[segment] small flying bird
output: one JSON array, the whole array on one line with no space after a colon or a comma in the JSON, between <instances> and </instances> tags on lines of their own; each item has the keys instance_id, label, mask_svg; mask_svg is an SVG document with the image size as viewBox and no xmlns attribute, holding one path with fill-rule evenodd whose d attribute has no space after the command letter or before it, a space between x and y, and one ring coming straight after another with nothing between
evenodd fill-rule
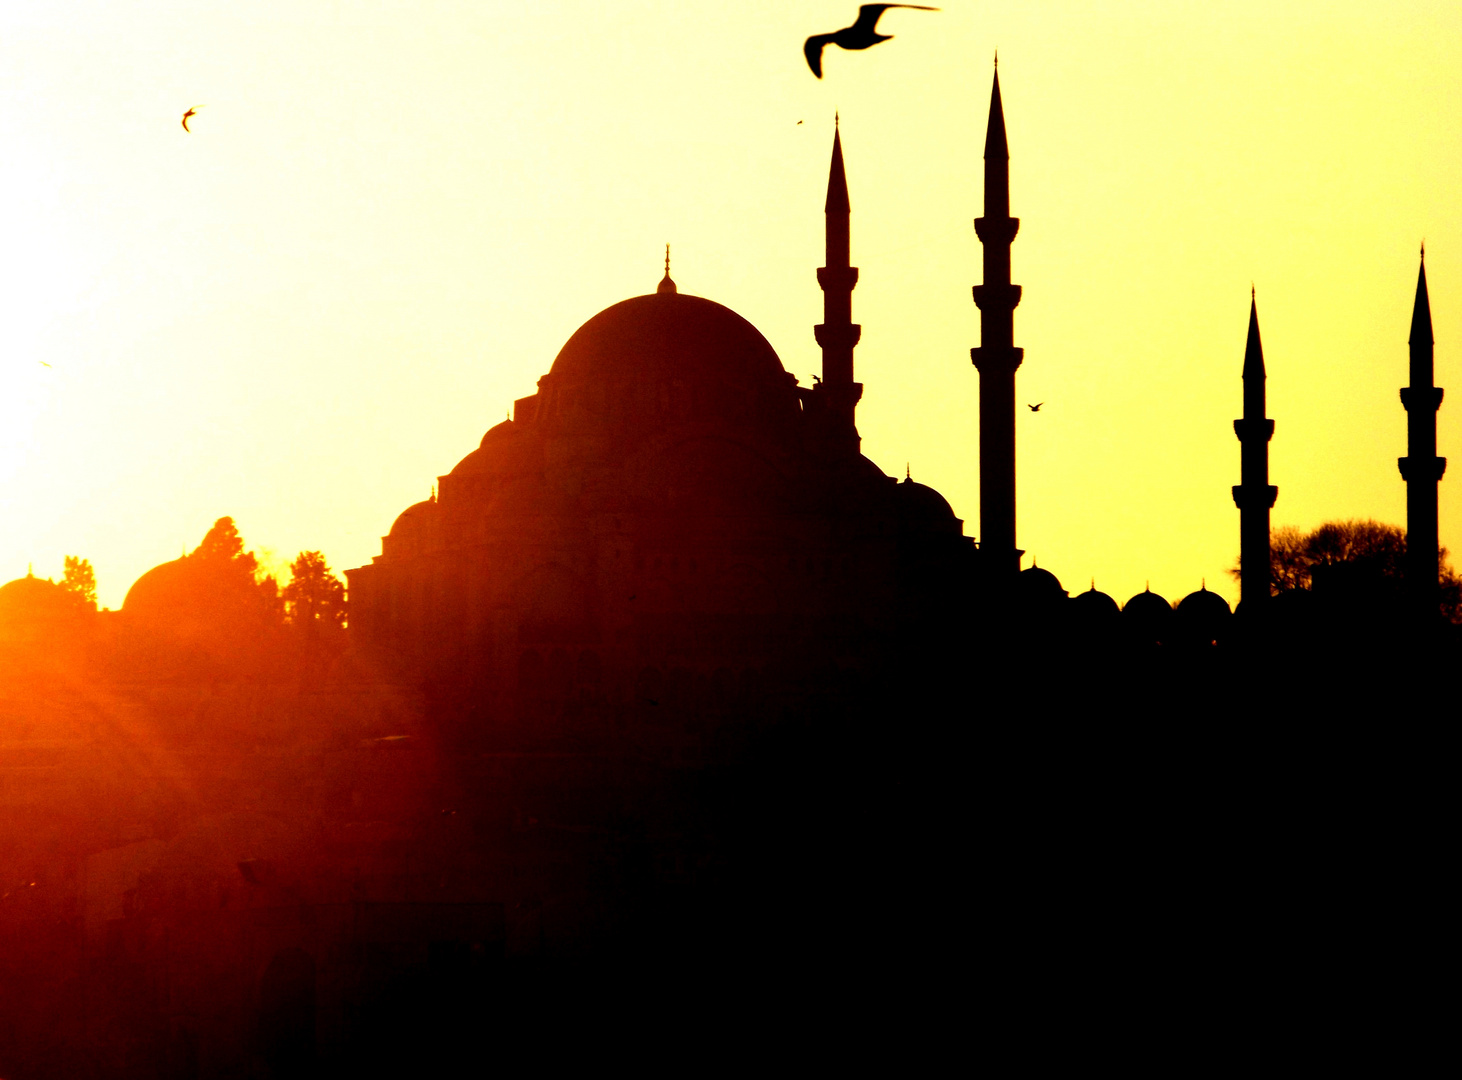
<instances>
[{"instance_id":1,"label":"small flying bird","mask_svg":"<svg viewBox=\"0 0 1462 1080\"><path fill-rule=\"evenodd\" d=\"M829 34L815 35L806 39L804 51L809 66L816 77L822 79L821 61L823 49L829 44L835 44L846 50L863 50L883 41L890 40L892 36L877 33L876 26L883 13L890 8L907 8L919 10L936 11L940 9L922 5L900 4L865 4L860 6L858 18L853 25Z\"/></svg>"},{"instance_id":2,"label":"small flying bird","mask_svg":"<svg viewBox=\"0 0 1462 1080\"><path fill-rule=\"evenodd\" d=\"M1032 405L1029 403L1027 407L1033 412L1038 412L1044 403L1043 402Z\"/></svg>"},{"instance_id":3,"label":"small flying bird","mask_svg":"<svg viewBox=\"0 0 1462 1080\"><path fill-rule=\"evenodd\" d=\"M185 131L191 133L188 123L189 119L196 115L198 109L207 106L203 105L191 107L183 114L182 121L182 126Z\"/></svg>"}]
</instances>

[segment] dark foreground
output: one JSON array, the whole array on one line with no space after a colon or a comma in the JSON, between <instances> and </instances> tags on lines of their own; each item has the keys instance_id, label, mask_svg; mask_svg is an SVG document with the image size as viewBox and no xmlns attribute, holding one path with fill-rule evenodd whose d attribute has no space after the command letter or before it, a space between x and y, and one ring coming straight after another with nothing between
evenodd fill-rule
<instances>
[{"instance_id":1,"label":"dark foreground","mask_svg":"<svg viewBox=\"0 0 1462 1080\"><path fill-rule=\"evenodd\" d=\"M1031 647L894 656L872 673L779 674L678 701L673 690L629 715L587 699L545 712L534 728L468 725L455 704L364 679L347 661L296 682L97 686L40 668L13 672L0 693L5 801L0 828L0 1077L475 1075L565 1062L703 1073L723 1065L884 1068L916 1073L1000 1063L1029 1071L1070 1059L1168 1071L1175 1062L1264 1060L1305 1061L1334 1050L1404 1061L1442 1006L1424 987L1447 968L1439 933L1453 809L1446 696L1453 648L1368 644L1351 652L1296 648L1282 671L1255 667L1242 644L1186 651L1049 652Z\"/></svg>"}]
</instances>

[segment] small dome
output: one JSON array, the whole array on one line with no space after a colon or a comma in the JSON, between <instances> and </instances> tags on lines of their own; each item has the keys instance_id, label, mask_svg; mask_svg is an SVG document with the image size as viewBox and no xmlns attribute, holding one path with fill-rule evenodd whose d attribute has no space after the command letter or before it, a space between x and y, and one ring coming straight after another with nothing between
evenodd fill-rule
<instances>
[{"instance_id":1,"label":"small dome","mask_svg":"<svg viewBox=\"0 0 1462 1080\"><path fill-rule=\"evenodd\" d=\"M13 580L0 587L0 617L12 616L19 617L69 609L69 599L64 590L52 580L38 578L29 573L26 577Z\"/></svg>"},{"instance_id":2,"label":"small dome","mask_svg":"<svg viewBox=\"0 0 1462 1080\"><path fill-rule=\"evenodd\" d=\"M36 641L47 637L52 633L74 623L82 613L82 609L66 591L53 581L29 575L0 586L0 641Z\"/></svg>"},{"instance_id":3,"label":"small dome","mask_svg":"<svg viewBox=\"0 0 1462 1080\"><path fill-rule=\"evenodd\" d=\"M934 522L946 522L955 520L953 509L944 497L935 489L907 479L894 485L895 497L902 512L909 518Z\"/></svg>"},{"instance_id":4,"label":"small dome","mask_svg":"<svg viewBox=\"0 0 1462 1080\"><path fill-rule=\"evenodd\" d=\"M1018 587L1021 598L1028 602L1037 602L1059 600L1064 600L1068 594L1054 574L1042 568L1033 566L1020 572L1018 579Z\"/></svg>"},{"instance_id":5,"label":"small dome","mask_svg":"<svg viewBox=\"0 0 1462 1080\"><path fill-rule=\"evenodd\" d=\"M1174 612L1168 601L1160 595L1152 592L1150 588L1130 598L1122 610L1122 621L1127 633L1135 642L1149 644L1165 642L1169 639Z\"/></svg>"},{"instance_id":6,"label":"small dome","mask_svg":"<svg viewBox=\"0 0 1462 1080\"><path fill-rule=\"evenodd\" d=\"M1148 588L1144 592L1134 595L1122 608L1122 613L1130 618L1166 618L1172 616L1172 605L1159 594L1154 593Z\"/></svg>"},{"instance_id":7,"label":"small dome","mask_svg":"<svg viewBox=\"0 0 1462 1080\"><path fill-rule=\"evenodd\" d=\"M1218 594L1207 590L1205 585L1199 590L1189 594L1180 602L1176 610L1180 614L1193 614L1213 618L1227 617L1231 612L1228 603Z\"/></svg>"},{"instance_id":8,"label":"small dome","mask_svg":"<svg viewBox=\"0 0 1462 1080\"><path fill-rule=\"evenodd\" d=\"M1232 615L1228 603L1216 593L1207 590L1205 586L1183 598L1175 611L1183 636L1199 643L1211 643L1218 640Z\"/></svg>"},{"instance_id":9,"label":"small dome","mask_svg":"<svg viewBox=\"0 0 1462 1080\"><path fill-rule=\"evenodd\" d=\"M1073 608L1085 616L1096 617L1117 617L1120 613L1120 609L1114 599L1106 593L1096 590L1093 582L1090 589L1071 598Z\"/></svg>"},{"instance_id":10,"label":"small dome","mask_svg":"<svg viewBox=\"0 0 1462 1080\"><path fill-rule=\"evenodd\" d=\"M191 569L185 556L151 568L139 577L130 588L124 599L122 610L131 613L152 613L171 609L177 597L191 591Z\"/></svg>"},{"instance_id":11,"label":"small dome","mask_svg":"<svg viewBox=\"0 0 1462 1080\"><path fill-rule=\"evenodd\" d=\"M434 498L416 503L410 506L400 514L393 524L389 534L393 539L419 535L435 512L437 504Z\"/></svg>"}]
</instances>

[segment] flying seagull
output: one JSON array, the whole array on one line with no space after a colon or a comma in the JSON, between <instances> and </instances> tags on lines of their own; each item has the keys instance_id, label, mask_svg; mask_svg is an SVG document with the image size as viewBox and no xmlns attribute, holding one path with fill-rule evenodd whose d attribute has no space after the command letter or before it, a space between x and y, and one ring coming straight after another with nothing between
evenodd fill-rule
<instances>
[{"instance_id":1,"label":"flying seagull","mask_svg":"<svg viewBox=\"0 0 1462 1080\"><path fill-rule=\"evenodd\" d=\"M822 79L821 61L823 49L829 44L835 44L846 50L864 50L880 42L891 39L892 35L882 35L876 32L876 26L883 13L890 8L909 8L918 10L935 11L940 9L922 5L900 4L865 4L860 6L858 18L853 25L830 34L815 35L806 39L804 51L809 66L816 77Z\"/></svg>"},{"instance_id":2,"label":"flying seagull","mask_svg":"<svg viewBox=\"0 0 1462 1080\"><path fill-rule=\"evenodd\" d=\"M1044 403L1043 402L1032 405L1028 404L1028 408L1033 412L1038 412Z\"/></svg>"},{"instance_id":3,"label":"flying seagull","mask_svg":"<svg viewBox=\"0 0 1462 1080\"><path fill-rule=\"evenodd\" d=\"M183 129L187 132L191 133L188 123L189 119L196 115L198 109L207 106L199 105L200 106L191 107L183 114L182 121Z\"/></svg>"}]
</instances>

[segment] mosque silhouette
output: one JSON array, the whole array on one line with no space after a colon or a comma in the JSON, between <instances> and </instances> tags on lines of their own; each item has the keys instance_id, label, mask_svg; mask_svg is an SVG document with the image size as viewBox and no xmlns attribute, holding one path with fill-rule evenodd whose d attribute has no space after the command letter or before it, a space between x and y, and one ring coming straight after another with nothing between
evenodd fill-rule
<instances>
[{"instance_id":1,"label":"mosque silhouette","mask_svg":"<svg viewBox=\"0 0 1462 1080\"><path fill-rule=\"evenodd\" d=\"M87 679L38 667L0 682L0 716L55 734L0 747L0 856L12 853L29 883L0 882L0 1018L0 1067L10 1075L300 1076L453 1071L464 1057L512 1066L572 1055L601 1066L607 1047L674 1049L678 1066L815 1039L821 1058L926 1072L966 1029L958 983L983 979L989 1024L1026 1031L1026 1042L1100 1028L1098 1002L1128 1001L1153 1029L1241 981L1245 1003L1271 992L1254 974L1278 956L1342 985L1365 967L1354 927L1384 910L1388 935L1414 924L1417 868L1437 865L1428 822L1449 820L1423 701L1441 666L1417 643L1438 620L1436 409L1425 266L1416 283L1408 408L1408 612L1298 592L1272 597L1264 356L1252 296L1242 376L1239 611L1204 587L1175 604L1146 590L1120 605L1094 588L1071 597L1049 570L1022 567L1016 527L1014 336L1008 150L997 72L986 134L979 347L981 504L978 543L933 488L887 475L860 453L847 183L836 129L827 192L821 378L801 387L757 329L724 306L679 292L668 265L656 291L607 307L572 334L533 393L394 523L372 563L349 571L348 643L255 633L278 599L238 560L183 556L138 579L120 611L87 623L58 585L29 576L0 587L0 660L72 647L88 657ZM1358 880L1371 864L1394 897L1388 909Z\"/></svg>"},{"instance_id":2,"label":"mosque silhouette","mask_svg":"<svg viewBox=\"0 0 1462 1080\"><path fill-rule=\"evenodd\" d=\"M992 90L984 155L984 213L974 224L983 246L983 281L972 290L981 316L980 345L970 352L980 380L980 537L966 537L948 502L931 487L887 476L861 452L854 411L863 393L852 361L862 328L851 319L858 272L849 259L849 201L840 133L835 132L827 191L823 321L813 328L823 357L821 378L802 388L755 327L718 303L680 293L667 268L656 292L617 303L572 334L537 387L419 502L400 514L371 564L349 571L352 637L403 675L431 684L489 722L544 715L577 698L632 711L662 698L668 680L714 695L754 671L856 666L900 643L971 635L971 612L1088 642L1214 644L1229 634L1230 606L1204 585L1175 605L1148 591L1119 604L1094 587L1071 598L1048 570L1021 567L1016 538L1015 373L1024 358L1012 332L1022 287L1011 283L1010 252L1020 221L1010 216L1008 146L997 70ZM1243 370L1243 416L1234 423L1242 450L1242 481L1232 491L1240 516L1243 605L1254 623L1270 600L1270 511L1278 492L1268 481L1268 445L1275 423L1265 415L1265 369L1256 305L1252 300ZM1436 485L1445 463L1435 455L1430 322L1423 267L1412 332L1412 388L1402 398L1432 404L1412 411L1412 444L1401 466L1408 483L1409 557L1420 606L1436 611Z\"/></svg>"}]
</instances>

